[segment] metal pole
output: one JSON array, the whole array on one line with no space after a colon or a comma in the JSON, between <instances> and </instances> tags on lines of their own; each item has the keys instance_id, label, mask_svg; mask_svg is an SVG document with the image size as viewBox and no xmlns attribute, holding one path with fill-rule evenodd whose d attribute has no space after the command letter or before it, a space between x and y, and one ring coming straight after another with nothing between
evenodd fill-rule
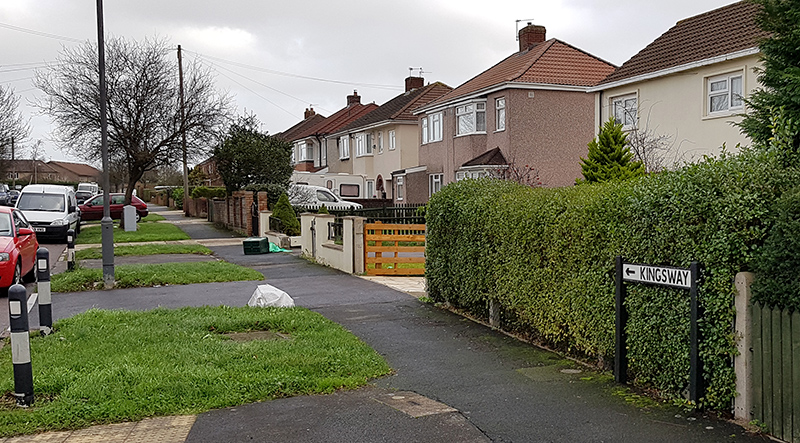
<instances>
[{"instance_id":1,"label":"metal pole","mask_svg":"<svg viewBox=\"0 0 800 443\"><path fill-rule=\"evenodd\" d=\"M15 284L9 288L8 298L10 321L11 340L14 381L14 394L18 406L27 407L31 406L34 400L30 344L29 327L27 307L27 291L23 285Z\"/></svg>"},{"instance_id":2,"label":"metal pole","mask_svg":"<svg viewBox=\"0 0 800 443\"><path fill-rule=\"evenodd\" d=\"M103 0L97 0L98 53L99 73L101 136L102 165L103 169L103 216L101 220L101 232L104 288L109 289L113 288L115 283L114 264L113 222L110 216L110 190L107 118L107 89L106 82L104 40L103 11Z\"/></svg>"},{"instance_id":3,"label":"metal pole","mask_svg":"<svg viewBox=\"0 0 800 443\"><path fill-rule=\"evenodd\" d=\"M39 319L42 335L48 335L52 332L53 320L52 322L51 290L49 252L48 248L39 247L36 254L37 260L36 259L39 313Z\"/></svg>"},{"instance_id":4,"label":"metal pole","mask_svg":"<svg viewBox=\"0 0 800 443\"><path fill-rule=\"evenodd\" d=\"M690 267L691 278L690 297L691 312L690 325L690 369L689 392L690 401L697 403L703 394L702 362L699 353L699 343L700 339L699 326L698 322L702 315L699 304L698 295L698 281L700 269L698 262L691 262Z\"/></svg>"},{"instance_id":5,"label":"metal pole","mask_svg":"<svg viewBox=\"0 0 800 443\"><path fill-rule=\"evenodd\" d=\"M615 322L616 326L615 337L615 354L614 371L616 382L623 384L627 383L627 369L628 365L627 358L627 337L625 331L627 320L627 312L624 305L626 294L626 288L623 282L623 264L624 260L621 256L617 256L615 261L616 307L616 313Z\"/></svg>"},{"instance_id":6,"label":"metal pole","mask_svg":"<svg viewBox=\"0 0 800 443\"><path fill-rule=\"evenodd\" d=\"M182 50L181 45L178 45L179 85L181 127L183 166L183 187L184 191L183 204L183 208L185 216L189 216L189 211L187 201L189 197L188 174L187 151L185 125L185 109L184 86L184 80L182 62Z\"/></svg>"}]
</instances>

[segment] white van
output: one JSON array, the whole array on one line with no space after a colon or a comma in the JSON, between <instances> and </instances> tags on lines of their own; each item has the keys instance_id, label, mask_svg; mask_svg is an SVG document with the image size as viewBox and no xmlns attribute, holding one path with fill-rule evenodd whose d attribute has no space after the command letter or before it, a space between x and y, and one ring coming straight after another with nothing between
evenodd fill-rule
<instances>
[{"instance_id":1,"label":"white van","mask_svg":"<svg viewBox=\"0 0 800 443\"><path fill-rule=\"evenodd\" d=\"M292 205L309 209L318 209L324 204L328 210L340 210L363 209L362 204L342 200L328 189L324 187L300 184L293 184L289 186L288 194L289 200Z\"/></svg>"},{"instance_id":2,"label":"white van","mask_svg":"<svg viewBox=\"0 0 800 443\"><path fill-rule=\"evenodd\" d=\"M51 239L61 242L66 242L68 229L74 229L76 237L80 229L80 215L74 190L67 186L34 184L26 186L22 189L16 203L16 207L22 211L39 239Z\"/></svg>"}]
</instances>

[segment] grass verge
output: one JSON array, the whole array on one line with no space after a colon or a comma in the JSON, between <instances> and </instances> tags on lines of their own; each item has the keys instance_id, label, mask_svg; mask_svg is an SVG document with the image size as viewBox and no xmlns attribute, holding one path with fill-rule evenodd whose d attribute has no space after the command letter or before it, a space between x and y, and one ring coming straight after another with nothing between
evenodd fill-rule
<instances>
[{"instance_id":1,"label":"grass verge","mask_svg":"<svg viewBox=\"0 0 800 443\"><path fill-rule=\"evenodd\" d=\"M168 241L189 239L190 237L176 226L168 223L139 223L137 231L126 232L117 226L114 227L114 243L157 241ZM101 243L101 229L100 225L88 225L82 227L81 231L76 240L76 244L97 244Z\"/></svg>"},{"instance_id":2,"label":"grass verge","mask_svg":"<svg viewBox=\"0 0 800 443\"><path fill-rule=\"evenodd\" d=\"M153 213L149 213L146 217L142 218L140 222L154 222L161 221L166 220L164 219L166 218L159 214Z\"/></svg>"},{"instance_id":3,"label":"grass verge","mask_svg":"<svg viewBox=\"0 0 800 443\"><path fill-rule=\"evenodd\" d=\"M221 261L205 262L120 265L115 267L116 288L148 287L158 285L180 285L196 283L260 280L264 278L262 274L252 269ZM95 289L96 284L102 286L103 278L101 269L78 268L74 270L58 274L52 276L51 285L52 292L75 292Z\"/></svg>"},{"instance_id":4,"label":"grass verge","mask_svg":"<svg viewBox=\"0 0 800 443\"><path fill-rule=\"evenodd\" d=\"M35 402L29 410L15 407L8 394L0 402L0 435L5 436L61 429L74 429L97 424L139 420L146 417L198 413L212 409L289 396L324 393L361 386L371 379L388 373L390 369L382 357L342 327L304 308L222 307L160 309L145 312L93 310L56 322L54 335L31 337ZM0 350L0 390L14 392L10 345ZM283 334L272 339L237 342L220 333L265 330Z\"/></svg>"},{"instance_id":5,"label":"grass verge","mask_svg":"<svg viewBox=\"0 0 800 443\"><path fill-rule=\"evenodd\" d=\"M114 256L136 256L166 254L190 254L211 255L212 251L207 247L200 245L165 245L157 244L149 245L134 245L116 246L114 249ZM102 248L90 248L74 252L76 260L93 259L102 259Z\"/></svg>"}]
</instances>

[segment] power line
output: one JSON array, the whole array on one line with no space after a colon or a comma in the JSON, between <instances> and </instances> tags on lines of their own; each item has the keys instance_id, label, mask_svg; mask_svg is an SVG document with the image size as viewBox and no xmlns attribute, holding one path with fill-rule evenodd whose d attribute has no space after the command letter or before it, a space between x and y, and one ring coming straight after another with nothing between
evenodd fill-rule
<instances>
[{"instance_id":1,"label":"power line","mask_svg":"<svg viewBox=\"0 0 800 443\"><path fill-rule=\"evenodd\" d=\"M257 96L290 115L294 118L299 118L299 117L281 106L258 93L236 80L224 73L223 73L216 69L216 66L212 64L208 64L209 67L216 72L221 75ZM185 52L190 52L189 50Z\"/></svg>"},{"instance_id":2,"label":"power line","mask_svg":"<svg viewBox=\"0 0 800 443\"><path fill-rule=\"evenodd\" d=\"M77 43L83 43L87 40L81 40L69 37L29 29L16 26L4 23L0 23L0 27L8 29L26 33L43 37L72 42Z\"/></svg>"},{"instance_id":3,"label":"power line","mask_svg":"<svg viewBox=\"0 0 800 443\"><path fill-rule=\"evenodd\" d=\"M396 85L387 85L368 83L360 83L334 80L289 73L270 69L246 64L211 56L194 53L215 61L226 63L244 68L272 74L309 80L331 83L380 89L393 90L400 90L404 88Z\"/></svg>"},{"instance_id":4,"label":"power line","mask_svg":"<svg viewBox=\"0 0 800 443\"><path fill-rule=\"evenodd\" d=\"M204 60L201 55L197 55L197 59L201 61L201 63L206 63L219 68L227 71L231 73L239 76L254 83L278 93L293 99L299 102L304 104L308 104L310 102L289 94L268 85L253 79L233 70L219 65L214 65L212 62ZM326 112L331 112L323 108L319 108ZM216 69L214 70L219 73Z\"/></svg>"}]
</instances>

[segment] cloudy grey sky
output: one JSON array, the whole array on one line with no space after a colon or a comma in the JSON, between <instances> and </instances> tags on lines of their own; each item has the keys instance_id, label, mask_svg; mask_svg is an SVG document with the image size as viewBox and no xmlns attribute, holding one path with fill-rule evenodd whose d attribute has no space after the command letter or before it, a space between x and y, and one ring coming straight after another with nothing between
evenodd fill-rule
<instances>
[{"instance_id":1,"label":"cloudy grey sky","mask_svg":"<svg viewBox=\"0 0 800 443\"><path fill-rule=\"evenodd\" d=\"M139 40L155 36L166 38L173 46L182 45L187 60L199 59L214 71L219 89L231 93L240 112L254 112L271 134L282 131L301 120L305 108L311 105L325 117L346 105L346 96L357 89L363 103L382 103L399 94L410 67L423 68L425 81L439 81L455 87L516 51L516 20L525 20L547 27L547 38L557 38L619 66L680 20L728 4L733 0L619 0L612 2L592 0L402 0L300 0L288 1L260 0L105 0L105 34ZM31 85L32 69L57 59L62 48L78 45L74 40L96 40L96 0L0 0L0 85L13 87L21 99L21 113L31 118L32 134L30 141L43 140L46 159L77 160L58 150L50 139L51 121L28 104L41 93Z\"/></svg>"}]
</instances>

